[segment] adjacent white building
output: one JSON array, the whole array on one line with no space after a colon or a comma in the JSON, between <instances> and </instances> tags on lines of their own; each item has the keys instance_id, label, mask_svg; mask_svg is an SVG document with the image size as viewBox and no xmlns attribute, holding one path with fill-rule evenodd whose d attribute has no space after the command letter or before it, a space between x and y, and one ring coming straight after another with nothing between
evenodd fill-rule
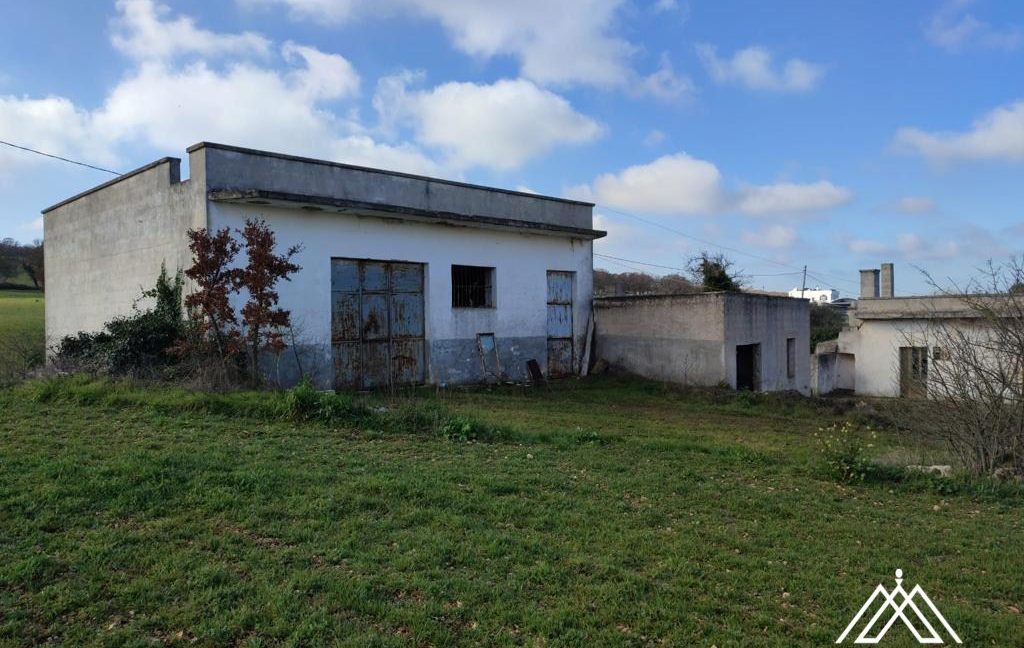
<instances>
[{"instance_id":1,"label":"adjacent white building","mask_svg":"<svg viewBox=\"0 0 1024 648\"><path fill-rule=\"evenodd\" d=\"M303 269L280 286L281 305L291 311L299 345L271 369L283 384L296 381L300 368L323 388L366 388L406 383L466 383L502 377L523 378L531 358L551 377L579 372L591 309L593 240L605 234L592 228L593 204L210 143L200 143L188 148L190 178L180 179L180 160L167 157L44 210L47 285L46 326L50 343L75 332L97 330L112 317L128 313L143 288L152 286L163 262L172 270L190 265L186 234L188 228L241 228L248 217L263 218L274 231L281 246L303 245L294 260Z\"/></svg>"},{"instance_id":2,"label":"adjacent white building","mask_svg":"<svg viewBox=\"0 0 1024 648\"><path fill-rule=\"evenodd\" d=\"M895 296L893 263L885 263L878 269L861 270L861 293L853 310L849 311L849 324L836 339L818 344L812 362L812 383L815 393L822 394L843 391L869 396L904 397L923 397L929 395L929 384L943 359L943 348L935 341L943 327L954 327L960 330L983 330L985 325L979 314L955 296Z\"/></svg>"},{"instance_id":3,"label":"adjacent white building","mask_svg":"<svg viewBox=\"0 0 1024 648\"><path fill-rule=\"evenodd\" d=\"M839 298L839 291L832 289L816 288L809 288L803 289L798 287L791 289L788 293L789 297L806 299L814 303L829 304Z\"/></svg>"}]
</instances>

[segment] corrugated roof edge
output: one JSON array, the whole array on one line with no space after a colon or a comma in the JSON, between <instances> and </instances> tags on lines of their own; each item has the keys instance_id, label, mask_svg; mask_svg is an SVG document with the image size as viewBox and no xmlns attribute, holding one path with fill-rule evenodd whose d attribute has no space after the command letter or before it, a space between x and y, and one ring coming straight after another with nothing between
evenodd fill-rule
<instances>
[{"instance_id":1,"label":"corrugated roof edge","mask_svg":"<svg viewBox=\"0 0 1024 648\"><path fill-rule=\"evenodd\" d=\"M166 156L155 161L120 175L110 180L79 193L41 210L41 214L45 214L58 208L80 199L86 196L116 184L124 180L166 163L176 162L180 164L181 159L176 157Z\"/></svg>"},{"instance_id":2,"label":"corrugated roof edge","mask_svg":"<svg viewBox=\"0 0 1024 648\"><path fill-rule=\"evenodd\" d=\"M269 157L293 161L382 174L445 184L461 187L489 191L589 207L595 207L594 203L488 186L462 182L427 176L349 164L248 148L203 141L195 144L187 148L187 152L191 153L202 148L213 148L240 153Z\"/></svg>"}]
</instances>

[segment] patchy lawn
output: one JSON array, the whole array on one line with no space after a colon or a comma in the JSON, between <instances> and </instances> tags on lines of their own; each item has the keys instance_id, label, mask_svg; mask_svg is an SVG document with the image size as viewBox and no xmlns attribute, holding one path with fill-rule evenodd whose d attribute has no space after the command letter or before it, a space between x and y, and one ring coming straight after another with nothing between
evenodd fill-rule
<instances>
[{"instance_id":1,"label":"patchy lawn","mask_svg":"<svg viewBox=\"0 0 1024 648\"><path fill-rule=\"evenodd\" d=\"M296 424L265 414L280 395L246 394L213 397L71 381L31 383L0 393L0 646L59 641L72 645L531 645L830 646L879 581L891 589L894 569L903 568L909 585L920 582L968 645L1024 646L1024 501L1017 495L965 485L947 489L935 480L839 485L821 474L813 433L833 415L799 400L680 394L649 383L598 378L535 389L410 394L399 399L407 407L439 408L507 429L502 442L464 443L364 422L359 427ZM878 452L935 452L927 444L883 434ZM882 645L916 646L902 627L894 627ZM396 408L377 396L367 405Z\"/></svg>"}]
</instances>

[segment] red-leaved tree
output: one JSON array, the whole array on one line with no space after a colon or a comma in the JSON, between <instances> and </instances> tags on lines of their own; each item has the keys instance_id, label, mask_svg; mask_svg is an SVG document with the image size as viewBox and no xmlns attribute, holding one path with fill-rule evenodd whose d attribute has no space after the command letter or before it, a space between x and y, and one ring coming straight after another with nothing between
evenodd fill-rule
<instances>
[{"instance_id":1,"label":"red-leaved tree","mask_svg":"<svg viewBox=\"0 0 1024 648\"><path fill-rule=\"evenodd\" d=\"M240 288L241 271L230 266L241 249L238 242L232 237L230 229L225 227L213 233L204 228L188 230L189 244L194 264L185 271L185 275L195 283L195 289L185 297L184 302L194 326L195 337L191 344L203 347L210 343L222 363L242 349L236 314L230 302L230 296Z\"/></svg>"},{"instance_id":2,"label":"red-leaved tree","mask_svg":"<svg viewBox=\"0 0 1024 648\"><path fill-rule=\"evenodd\" d=\"M239 271L239 285L245 288L248 294L248 300L241 310L249 359L251 376L254 382L258 381L261 353L266 350L279 352L285 349L284 332L290 325L290 312L278 306L279 297L276 287L279 280L290 280L290 275L302 269L290 259L302 249L301 245L290 246L283 254L275 254L276 236L263 220L249 218L240 232L248 259L247 265Z\"/></svg>"}]
</instances>

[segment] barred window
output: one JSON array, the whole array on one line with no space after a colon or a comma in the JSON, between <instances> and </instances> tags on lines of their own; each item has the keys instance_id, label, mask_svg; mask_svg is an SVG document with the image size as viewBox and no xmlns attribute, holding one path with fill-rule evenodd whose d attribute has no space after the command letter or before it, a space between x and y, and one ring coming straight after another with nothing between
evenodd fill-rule
<instances>
[{"instance_id":1,"label":"barred window","mask_svg":"<svg viewBox=\"0 0 1024 648\"><path fill-rule=\"evenodd\" d=\"M452 307L457 308L494 308L494 267L488 267L452 265Z\"/></svg>"}]
</instances>

